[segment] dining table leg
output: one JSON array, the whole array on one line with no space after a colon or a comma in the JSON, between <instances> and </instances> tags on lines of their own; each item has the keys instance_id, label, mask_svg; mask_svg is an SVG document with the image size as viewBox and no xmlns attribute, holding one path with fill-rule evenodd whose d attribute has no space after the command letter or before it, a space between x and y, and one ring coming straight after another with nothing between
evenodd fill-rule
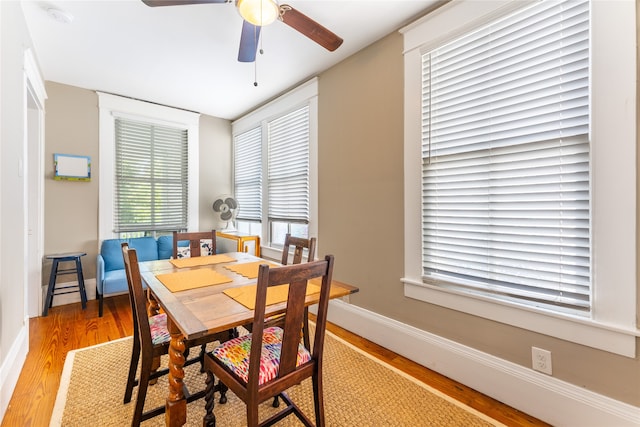
<instances>
[{"instance_id":1,"label":"dining table leg","mask_svg":"<svg viewBox=\"0 0 640 427\"><path fill-rule=\"evenodd\" d=\"M167 326L171 337L169 349L168 353L169 357L168 363L169 367L168 381L169 389L169 394L166 401L165 422L166 426L176 427L186 425L186 400L183 391L184 367L185 359L184 355L185 347L183 335L173 321L168 316L167 321Z\"/></svg>"}]
</instances>

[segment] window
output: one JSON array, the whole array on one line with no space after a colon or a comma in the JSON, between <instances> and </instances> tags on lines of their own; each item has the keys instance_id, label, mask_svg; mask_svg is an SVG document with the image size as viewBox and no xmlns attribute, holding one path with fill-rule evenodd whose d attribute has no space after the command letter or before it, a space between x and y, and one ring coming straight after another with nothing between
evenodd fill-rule
<instances>
[{"instance_id":1,"label":"window","mask_svg":"<svg viewBox=\"0 0 640 427\"><path fill-rule=\"evenodd\" d=\"M424 279L435 284L556 310L564 309L583 314L590 312L589 113L589 1L571 2L542 2L423 54L422 127L422 167L423 261Z\"/></svg>"},{"instance_id":2,"label":"window","mask_svg":"<svg viewBox=\"0 0 640 427\"><path fill-rule=\"evenodd\" d=\"M234 123L234 193L239 202L238 229L244 232L261 235L267 242L266 247L281 247L286 233L304 237L315 234L315 179L316 104L317 84L314 80Z\"/></svg>"},{"instance_id":3,"label":"window","mask_svg":"<svg viewBox=\"0 0 640 427\"><path fill-rule=\"evenodd\" d=\"M136 232L145 235L157 232L183 231L188 228L188 134L186 129L162 126L121 118L115 118L115 160L114 231L122 235Z\"/></svg>"},{"instance_id":4,"label":"window","mask_svg":"<svg viewBox=\"0 0 640 427\"><path fill-rule=\"evenodd\" d=\"M237 216L238 228L250 234L261 234L260 226L262 215L262 137L261 128L257 127L234 137L234 195L241 208Z\"/></svg>"},{"instance_id":5,"label":"window","mask_svg":"<svg viewBox=\"0 0 640 427\"><path fill-rule=\"evenodd\" d=\"M421 215L407 215L405 223L405 296L417 299L620 354L635 357L635 182L635 25L626 4L607 9L596 2L581 1L499 2L492 8L464 1L451 3L403 30L405 41L405 210ZM625 30L615 35L605 30L614 23ZM625 257L624 261L615 258L612 253ZM616 46L615 54L606 46Z\"/></svg>"},{"instance_id":6,"label":"window","mask_svg":"<svg viewBox=\"0 0 640 427\"><path fill-rule=\"evenodd\" d=\"M271 240L272 244L283 245L286 233L301 237L308 238L309 208L309 107L305 106L283 116L268 122L268 192L269 196L268 213Z\"/></svg>"},{"instance_id":7,"label":"window","mask_svg":"<svg viewBox=\"0 0 640 427\"><path fill-rule=\"evenodd\" d=\"M163 234L175 230L198 230L198 114L98 92L100 112L100 130L99 239Z\"/></svg>"}]
</instances>

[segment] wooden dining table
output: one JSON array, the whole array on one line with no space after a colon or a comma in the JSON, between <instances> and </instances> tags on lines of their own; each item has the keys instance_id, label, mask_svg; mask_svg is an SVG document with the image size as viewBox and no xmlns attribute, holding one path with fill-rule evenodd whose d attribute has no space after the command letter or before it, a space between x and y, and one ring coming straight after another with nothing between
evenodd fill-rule
<instances>
[{"instance_id":1,"label":"wooden dining table","mask_svg":"<svg viewBox=\"0 0 640 427\"><path fill-rule=\"evenodd\" d=\"M167 324L171 337L168 362L169 366L168 395L166 401L165 422L167 426L183 426L186 422L186 402L183 391L185 339L191 339L212 336L219 332L253 322L254 311L226 294L225 290L255 285L258 280L249 273L240 274L229 269L240 270L242 263L252 272L254 265L257 278L257 264L268 263L275 267L281 265L275 261L268 261L247 253L235 252L204 257L182 260L163 260L140 262L140 270L143 281L147 286L150 305L150 314L157 314L161 308L167 315ZM332 280L330 298L338 298L357 292L359 288ZM266 307L266 316L270 316L283 312L287 302L277 302ZM308 294L306 303L310 306L318 301L319 294ZM208 278L216 282L224 279L224 283L205 284ZM235 293L251 288L243 288Z\"/></svg>"}]
</instances>

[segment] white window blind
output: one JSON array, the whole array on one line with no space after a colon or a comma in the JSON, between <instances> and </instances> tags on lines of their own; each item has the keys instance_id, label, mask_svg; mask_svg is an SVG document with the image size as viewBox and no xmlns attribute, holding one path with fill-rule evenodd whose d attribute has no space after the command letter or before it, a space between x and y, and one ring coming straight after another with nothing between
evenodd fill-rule
<instances>
[{"instance_id":1,"label":"white window blind","mask_svg":"<svg viewBox=\"0 0 640 427\"><path fill-rule=\"evenodd\" d=\"M590 121L589 90L589 1L544 1L447 44L423 55L422 175L423 271L425 281L456 289L564 311L588 313L591 307L591 274L589 144Z\"/></svg>"},{"instance_id":2,"label":"white window blind","mask_svg":"<svg viewBox=\"0 0 640 427\"><path fill-rule=\"evenodd\" d=\"M269 200L268 215L270 221L298 222L307 224L309 220L309 107L306 106L269 122L268 127L268 196Z\"/></svg>"},{"instance_id":3,"label":"white window blind","mask_svg":"<svg viewBox=\"0 0 640 427\"><path fill-rule=\"evenodd\" d=\"M115 118L115 183L114 232L155 231L167 231L188 229L188 149L187 130L157 125L121 118Z\"/></svg>"},{"instance_id":4,"label":"white window blind","mask_svg":"<svg viewBox=\"0 0 640 427\"><path fill-rule=\"evenodd\" d=\"M237 219L260 222L262 213L262 137L261 126L237 135L234 139L234 194L239 203L240 207Z\"/></svg>"}]
</instances>

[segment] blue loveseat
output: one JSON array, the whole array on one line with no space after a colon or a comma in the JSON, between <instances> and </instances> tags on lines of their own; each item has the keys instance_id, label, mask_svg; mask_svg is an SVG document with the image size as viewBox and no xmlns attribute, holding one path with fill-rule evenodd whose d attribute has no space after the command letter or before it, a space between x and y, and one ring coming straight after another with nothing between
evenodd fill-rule
<instances>
[{"instance_id":1,"label":"blue loveseat","mask_svg":"<svg viewBox=\"0 0 640 427\"><path fill-rule=\"evenodd\" d=\"M173 237L169 234L156 239L152 237L145 237L126 239L107 239L102 242L100 253L97 256L96 275L97 293L97 297L99 301L99 316L103 317L103 298L106 295L128 292L128 286L125 273L121 247L121 243L127 242L131 248L136 249L139 262L163 259L168 259L172 256L173 248Z\"/></svg>"}]
</instances>

